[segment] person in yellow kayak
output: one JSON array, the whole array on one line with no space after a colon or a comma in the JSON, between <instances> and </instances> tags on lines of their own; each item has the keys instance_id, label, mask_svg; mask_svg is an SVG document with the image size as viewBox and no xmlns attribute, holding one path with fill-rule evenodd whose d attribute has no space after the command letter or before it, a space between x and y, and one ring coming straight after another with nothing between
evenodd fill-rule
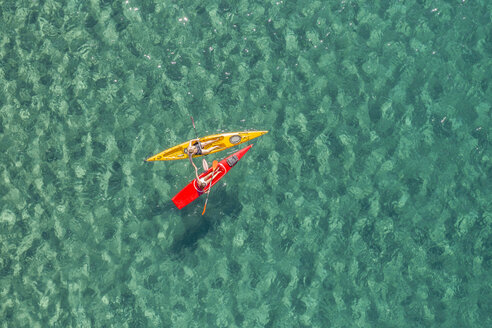
<instances>
[{"instance_id":1,"label":"person in yellow kayak","mask_svg":"<svg viewBox=\"0 0 492 328\"><path fill-rule=\"evenodd\" d=\"M216 139L214 139L204 142L199 142L199 139L192 139L189 143L187 150L190 162L195 168L195 171L197 171L197 168L194 163L192 159L193 155L206 155L210 153L212 151L217 148L221 148L218 146L214 146L208 149L204 149L206 146L216 141ZM208 165L205 159L204 158L202 162L204 170L208 170Z\"/></svg>"},{"instance_id":2,"label":"person in yellow kayak","mask_svg":"<svg viewBox=\"0 0 492 328\"><path fill-rule=\"evenodd\" d=\"M208 149L204 149L207 145L211 144L217 140L218 139L214 139L204 142L199 142L199 139L191 139L189 143L187 150L190 160L191 161L192 156L195 155L206 155L210 153L212 151L217 148L221 148L218 146L214 146Z\"/></svg>"}]
</instances>

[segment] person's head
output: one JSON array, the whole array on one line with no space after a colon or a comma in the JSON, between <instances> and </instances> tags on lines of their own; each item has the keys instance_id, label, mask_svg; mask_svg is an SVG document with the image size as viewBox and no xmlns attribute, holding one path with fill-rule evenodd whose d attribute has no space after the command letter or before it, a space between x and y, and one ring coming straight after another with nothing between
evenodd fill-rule
<instances>
[{"instance_id":1,"label":"person's head","mask_svg":"<svg viewBox=\"0 0 492 328\"><path fill-rule=\"evenodd\" d=\"M200 189L204 189L206 186L207 185L206 182L200 179L198 182L198 184L200 188Z\"/></svg>"}]
</instances>

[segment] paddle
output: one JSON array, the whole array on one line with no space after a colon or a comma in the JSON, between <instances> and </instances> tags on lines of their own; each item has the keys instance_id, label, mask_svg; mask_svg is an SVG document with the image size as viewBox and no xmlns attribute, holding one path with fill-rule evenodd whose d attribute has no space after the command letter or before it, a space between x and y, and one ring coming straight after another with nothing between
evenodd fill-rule
<instances>
[{"instance_id":1,"label":"paddle","mask_svg":"<svg viewBox=\"0 0 492 328\"><path fill-rule=\"evenodd\" d=\"M207 204L208 200L208 199L210 192L212 181L214 177L215 171L218 166L218 162L219 161L215 160L213 162L213 171L209 186L209 188L207 192L207 196L206 200L202 214L203 216L205 213Z\"/></svg>"}]
</instances>

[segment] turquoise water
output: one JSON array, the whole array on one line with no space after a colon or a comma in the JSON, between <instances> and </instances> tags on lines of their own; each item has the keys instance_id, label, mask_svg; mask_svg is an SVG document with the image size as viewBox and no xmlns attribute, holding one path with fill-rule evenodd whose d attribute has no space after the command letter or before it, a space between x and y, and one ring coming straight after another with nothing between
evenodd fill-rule
<instances>
[{"instance_id":1,"label":"turquoise water","mask_svg":"<svg viewBox=\"0 0 492 328\"><path fill-rule=\"evenodd\" d=\"M6 1L0 7L0 291L1 327L483 327L492 326L492 183L492 30L490 1L195 1ZM169 199L193 178L193 169L187 161L145 163L142 159L195 136L189 117L193 115L199 135L250 129L270 130L212 191L205 216L200 216L205 199L199 199L179 212ZM236 149L209 156L209 161L225 157Z\"/></svg>"}]
</instances>

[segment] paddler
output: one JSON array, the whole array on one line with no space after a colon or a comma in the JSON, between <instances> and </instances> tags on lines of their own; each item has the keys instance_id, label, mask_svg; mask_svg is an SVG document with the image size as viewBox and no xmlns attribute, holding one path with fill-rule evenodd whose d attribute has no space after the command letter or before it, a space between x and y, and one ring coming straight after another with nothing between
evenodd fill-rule
<instances>
[{"instance_id":1,"label":"paddler","mask_svg":"<svg viewBox=\"0 0 492 328\"><path fill-rule=\"evenodd\" d=\"M218 139L214 139L204 142L199 142L199 139L191 139L189 143L187 150L190 161L191 163L192 159L192 155L206 155L210 153L212 151L217 148L221 148L218 146L214 146L209 149L204 149L207 145L211 144L217 140Z\"/></svg>"},{"instance_id":2,"label":"paddler","mask_svg":"<svg viewBox=\"0 0 492 328\"><path fill-rule=\"evenodd\" d=\"M202 143L197 139L192 139L189 143L187 150L190 162L195 168L195 170L197 169L194 163L193 164L192 156L195 155L206 155L210 153L212 151L217 148L221 148L218 146L214 146L208 149L204 149L204 147L216 141L218 139L213 139ZM202 162L203 167L205 171L208 170L208 165L205 159L205 157Z\"/></svg>"},{"instance_id":3,"label":"paddler","mask_svg":"<svg viewBox=\"0 0 492 328\"><path fill-rule=\"evenodd\" d=\"M196 179L198 188L202 190L209 184L212 178L213 171L201 178L200 178L198 174L198 170L195 164L193 162L193 165L195 169Z\"/></svg>"}]
</instances>

